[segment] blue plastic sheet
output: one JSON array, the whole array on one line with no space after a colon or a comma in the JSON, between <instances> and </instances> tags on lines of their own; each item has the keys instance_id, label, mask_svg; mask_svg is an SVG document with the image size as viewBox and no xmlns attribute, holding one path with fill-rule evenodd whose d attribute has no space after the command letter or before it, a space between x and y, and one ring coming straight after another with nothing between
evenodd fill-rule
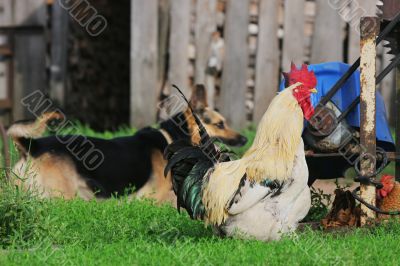
<instances>
[{"instance_id":1,"label":"blue plastic sheet","mask_svg":"<svg viewBox=\"0 0 400 266\"><path fill-rule=\"evenodd\" d=\"M329 62L327 63L309 65L307 69L315 71L317 79L317 87L318 93L312 95L312 103L315 107L319 102L330 90L334 85L344 74L348 70L350 65L339 62ZM343 111L360 95L360 72L357 70L348 80L344 85L334 96L331 100L335 103L340 110ZM385 106L382 96L377 91L377 107L376 128L377 140L384 143L380 143L385 150L389 150L394 149L394 143L388 123ZM354 127L360 128L360 105L357 106L352 112L348 114L347 119L348 124ZM281 81L280 90L284 90L284 81Z\"/></svg>"}]
</instances>

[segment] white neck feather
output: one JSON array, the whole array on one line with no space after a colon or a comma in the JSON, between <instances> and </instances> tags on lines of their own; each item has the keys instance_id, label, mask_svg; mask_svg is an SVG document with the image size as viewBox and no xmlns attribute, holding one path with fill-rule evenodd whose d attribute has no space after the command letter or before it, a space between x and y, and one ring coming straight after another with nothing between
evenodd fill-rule
<instances>
[{"instance_id":1,"label":"white neck feather","mask_svg":"<svg viewBox=\"0 0 400 266\"><path fill-rule=\"evenodd\" d=\"M264 115L258 127L257 133L253 144L243 157L243 160L247 160L249 166L246 171L249 179L255 181L259 182L267 178L279 180L285 180L291 176L294 159L301 140L301 136L303 128L303 113L297 101L292 94L292 88L287 88L273 99L267 111Z\"/></svg>"}]
</instances>

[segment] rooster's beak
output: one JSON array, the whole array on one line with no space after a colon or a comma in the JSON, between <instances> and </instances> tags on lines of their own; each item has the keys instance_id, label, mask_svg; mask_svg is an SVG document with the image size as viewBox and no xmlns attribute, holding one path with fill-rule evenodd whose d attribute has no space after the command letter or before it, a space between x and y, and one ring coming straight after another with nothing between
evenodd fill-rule
<instances>
[{"instance_id":1,"label":"rooster's beak","mask_svg":"<svg viewBox=\"0 0 400 266\"><path fill-rule=\"evenodd\" d=\"M316 88L314 88L309 91L312 93L317 93L318 92Z\"/></svg>"}]
</instances>

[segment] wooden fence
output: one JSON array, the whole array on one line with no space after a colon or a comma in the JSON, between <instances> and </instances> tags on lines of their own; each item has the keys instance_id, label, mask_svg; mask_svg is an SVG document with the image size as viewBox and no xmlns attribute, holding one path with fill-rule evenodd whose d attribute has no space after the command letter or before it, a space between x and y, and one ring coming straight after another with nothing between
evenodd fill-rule
<instances>
[{"instance_id":1,"label":"wooden fence","mask_svg":"<svg viewBox=\"0 0 400 266\"><path fill-rule=\"evenodd\" d=\"M170 83L178 85L189 95L192 82L209 84L207 80L207 66L212 44L213 32L217 30L223 34L224 50L222 77L213 76L214 80L211 85L216 87L215 105L235 128L242 128L252 121L257 123L267 108L269 103L276 93L281 76L279 72L288 70L290 62L301 63L318 63L332 61L352 63L359 57L360 52L358 24L361 16L376 15L376 0L333 1L323 0L208 0L158 0L145 1L133 0L132 5L132 68L131 91L132 105L131 120L134 125L141 126L154 122L156 113L156 104L153 98L152 88L159 88L165 75ZM388 106L389 115L393 112L391 108L395 83L393 74L386 78L380 89ZM385 48L378 47L378 71L390 62L390 56L385 55ZM154 45L148 43L150 35L153 42L167 38L169 42L162 42L169 47L159 46L158 54L153 50ZM159 72L165 69L164 64L168 64L167 73L154 78ZM169 50L169 60L160 60L156 57L165 58L165 50ZM157 29L154 24L157 18L162 28ZM138 100L137 106L146 109L139 110L134 106ZM165 36L165 29L169 29L169 36Z\"/></svg>"},{"instance_id":2,"label":"wooden fence","mask_svg":"<svg viewBox=\"0 0 400 266\"><path fill-rule=\"evenodd\" d=\"M153 124L157 118L157 106L160 93L169 93L171 84L177 84L189 96L192 83L205 83L209 90L209 105L217 107L235 128L243 128L251 122L257 123L276 93L281 78L280 71L287 71L291 60L297 64L336 61L352 63L359 55L360 47L359 43L358 22L361 16L375 14L375 0L157 0L131 0L131 13L130 40L131 53L126 62L130 61L130 88L130 123L137 127ZM26 112L20 103L21 98L34 89L41 89L62 105L66 97L67 53L68 20L71 19L67 11L61 8L57 0L0 0L0 43L4 34L12 40L14 65L8 66L6 60L0 60L0 108L12 106L2 98L12 99L13 119L26 118ZM394 117L394 75L389 75L383 82L380 88L386 102L390 116ZM378 47L378 71L390 62L391 57L385 54L385 48ZM0 54L7 58L9 51L0 44ZM6 68L13 68L13 75L2 75ZM90 4L96 5L96 0L88 0ZM52 16L47 15L51 8ZM110 28L115 26L110 22ZM10 84L13 90L9 92Z\"/></svg>"},{"instance_id":3,"label":"wooden fence","mask_svg":"<svg viewBox=\"0 0 400 266\"><path fill-rule=\"evenodd\" d=\"M28 4L24 1L0 0L0 20L1 56L0 64L3 71L0 76L0 84L6 86L0 86L0 90L2 97L1 101L10 104L1 104L0 107L3 111L12 109L12 118L20 119L28 115L25 109L21 104L21 98L38 88L42 90L46 90L46 37L45 26L47 22L46 3L42 0L30 0Z\"/></svg>"}]
</instances>

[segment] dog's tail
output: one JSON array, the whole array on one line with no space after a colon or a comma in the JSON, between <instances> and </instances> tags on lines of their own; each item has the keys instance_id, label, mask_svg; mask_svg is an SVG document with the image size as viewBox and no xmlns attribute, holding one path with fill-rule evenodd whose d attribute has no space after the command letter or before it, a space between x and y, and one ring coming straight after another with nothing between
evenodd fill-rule
<instances>
[{"instance_id":1,"label":"dog's tail","mask_svg":"<svg viewBox=\"0 0 400 266\"><path fill-rule=\"evenodd\" d=\"M35 120L28 120L15 122L7 131L7 135L10 136L20 150L24 152L27 152L25 145L28 140L40 137L45 133L48 123L58 120L63 120L65 119L64 115L58 112L49 112L43 114Z\"/></svg>"}]
</instances>

